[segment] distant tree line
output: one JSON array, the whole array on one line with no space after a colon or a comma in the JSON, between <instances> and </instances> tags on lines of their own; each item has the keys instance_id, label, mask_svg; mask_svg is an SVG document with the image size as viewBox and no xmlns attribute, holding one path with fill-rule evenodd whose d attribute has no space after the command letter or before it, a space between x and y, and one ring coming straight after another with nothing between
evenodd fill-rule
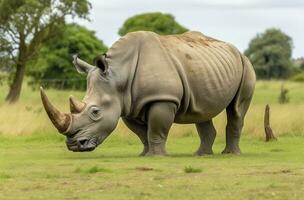
<instances>
[{"instance_id":1,"label":"distant tree line","mask_svg":"<svg viewBox=\"0 0 304 200\"><path fill-rule=\"evenodd\" d=\"M85 89L86 85L86 77L78 74L72 64L72 54L78 54L86 61L91 62L98 55L107 51L107 48L101 40L96 37L95 33L79 25L66 23L66 16L88 19L89 12L91 5L88 0L0 0L0 80L3 75L1 71L9 75L8 81L10 89L5 101L12 103L17 101L21 91L24 75L28 76L29 83L34 86L38 85L42 85L59 89ZM260 33L250 41L249 46L245 53L254 65L258 78L263 79L285 79L297 72L301 71L301 68L295 66L291 59L293 44L290 37L278 29L268 29L264 33ZM142 30L152 31L162 35L183 33L189 30L178 23L172 15L158 12L136 15L126 20L118 31L118 34L122 36L130 32Z\"/></svg>"}]
</instances>

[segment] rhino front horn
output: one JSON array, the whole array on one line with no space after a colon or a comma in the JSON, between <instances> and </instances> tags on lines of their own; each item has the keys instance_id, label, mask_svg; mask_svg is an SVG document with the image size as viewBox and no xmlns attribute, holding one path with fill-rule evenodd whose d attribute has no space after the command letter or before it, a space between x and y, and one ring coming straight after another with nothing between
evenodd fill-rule
<instances>
[{"instance_id":1,"label":"rhino front horn","mask_svg":"<svg viewBox=\"0 0 304 200\"><path fill-rule=\"evenodd\" d=\"M84 102L79 101L73 97L71 95L69 99L70 103L70 109L71 113L75 114L79 113L83 111L86 105Z\"/></svg>"},{"instance_id":2,"label":"rhino front horn","mask_svg":"<svg viewBox=\"0 0 304 200\"><path fill-rule=\"evenodd\" d=\"M71 122L71 118L70 114L63 113L61 112L52 105L48 99L42 87L40 87L40 92L43 105L47 113L49 118L53 124L58 130L60 133L65 134L67 131Z\"/></svg>"}]
</instances>

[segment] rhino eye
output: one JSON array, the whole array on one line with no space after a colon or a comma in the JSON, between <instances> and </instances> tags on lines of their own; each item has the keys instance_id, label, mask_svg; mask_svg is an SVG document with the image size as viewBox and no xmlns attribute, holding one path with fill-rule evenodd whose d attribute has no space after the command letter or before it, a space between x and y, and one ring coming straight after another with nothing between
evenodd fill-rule
<instances>
[{"instance_id":1,"label":"rhino eye","mask_svg":"<svg viewBox=\"0 0 304 200\"><path fill-rule=\"evenodd\" d=\"M101 119L101 109L99 107L93 106L89 109L89 116L92 120L96 121L100 119Z\"/></svg>"},{"instance_id":2,"label":"rhino eye","mask_svg":"<svg viewBox=\"0 0 304 200\"><path fill-rule=\"evenodd\" d=\"M99 110L93 110L92 113L94 115L98 115L99 114Z\"/></svg>"}]
</instances>

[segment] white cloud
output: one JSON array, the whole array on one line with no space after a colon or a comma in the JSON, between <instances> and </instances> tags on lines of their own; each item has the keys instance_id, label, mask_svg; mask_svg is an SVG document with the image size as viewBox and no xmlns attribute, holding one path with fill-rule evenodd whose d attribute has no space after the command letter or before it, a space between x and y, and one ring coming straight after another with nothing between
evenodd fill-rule
<instances>
[{"instance_id":1,"label":"white cloud","mask_svg":"<svg viewBox=\"0 0 304 200\"><path fill-rule=\"evenodd\" d=\"M303 35L304 31L304 1L296 0L283 1L277 0L215 0L211 1L203 0L152 0L148 1L138 0L91 0L93 7L91 14L92 22L77 21L91 29L96 31L97 34L109 47L118 37L117 33L119 28L128 17L141 13L159 11L173 14L179 23L192 30L197 30L214 37L233 43L242 51L246 49L251 38L255 36L258 32L261 32L270 27L274 27L279 28L293 38L295 47L293 55L295 57L304 56L304 39Z\"/></svg>"}]
</instances>

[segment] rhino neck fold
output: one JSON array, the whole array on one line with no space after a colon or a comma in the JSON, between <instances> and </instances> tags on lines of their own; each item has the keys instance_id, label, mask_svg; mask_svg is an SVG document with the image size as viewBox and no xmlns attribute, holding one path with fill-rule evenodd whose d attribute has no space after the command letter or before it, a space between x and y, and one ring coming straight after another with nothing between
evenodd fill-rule
<instances>
[{"instance_id":1,"label":"rhino neck fold","mask_svg":"<svg viewBox=\"0 0 304 200\"><path fill-rule=\"evenodd\" d=\"M121 116L128 116L132 109L132 93L133 81L137 68L138 61L139 59L140 49L142 37L138 37L134 34L130 33L132 34L128 34L113 44L106 54L106 60L112 73L113 77L112 77L118 89L121 96L122 111Z\"/></svg>"},{"instance_id":2,"label":"rhino neck fold","mask_svg":"<svg viewBox=\"0 0 304 200\"><path fill-rule=\"evenodd\" d=\"M127 80L122 92L121 93L121 101L122 111L121 116L127 116L131 113L132 103L132 90L133 82L137 66L137 64L130 69L130 75Z\"/></svg>"}]
</instances>

